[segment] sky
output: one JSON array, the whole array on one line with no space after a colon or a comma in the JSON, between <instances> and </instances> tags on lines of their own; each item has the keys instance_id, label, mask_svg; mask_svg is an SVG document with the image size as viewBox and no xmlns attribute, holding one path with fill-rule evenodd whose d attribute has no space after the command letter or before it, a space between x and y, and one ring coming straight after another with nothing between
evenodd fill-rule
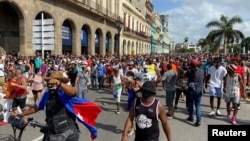
<instances>
[{"instance_id":1,"label":"sky","mask_svg":"<svg viewBox=\"0 0 250 141\"><path fill-rule=\"evenodd\" d=\"M197 43L200 38L205 38L209 32L213 29L205 27L207 23L213 20L219 20L222 14L230 18L236 16L240 16L244 22L240 24L236 24L233 28L241 31L246 37L250 36L250 0L152 0L153 2L155 12L159 14L169 14L169 35L172 42L179 43L184 42L184 38L188 36L188 43Z\"/></svg>"}]
</instances>

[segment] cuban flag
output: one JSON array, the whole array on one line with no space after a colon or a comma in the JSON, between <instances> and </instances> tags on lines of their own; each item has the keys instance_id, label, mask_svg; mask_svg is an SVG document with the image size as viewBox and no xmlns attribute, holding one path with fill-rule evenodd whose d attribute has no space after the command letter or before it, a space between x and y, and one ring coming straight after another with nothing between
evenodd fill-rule
<instances>
[{"instance_id":1,"label":"cuban flag","mask_svg":"<svg viewBox=\"0 0 250 141\"><path fill-rule=\"evenodd\" d=\"M97 130L95 127L96 120L98 116L102 110L97 104L86 99L84 99L73 97L66 95L62 89L59 89L58 92L61 102L65 105L66 109L76 117L80 123L82 123L91 133L91 137L93 141L96 137L97 139ZM49 95L49 91L45 91L44 95L42 95L42 98L38 105L39 109L42 110L46 104L47 99L48 101Z\"/></svg>"}]
</instances>

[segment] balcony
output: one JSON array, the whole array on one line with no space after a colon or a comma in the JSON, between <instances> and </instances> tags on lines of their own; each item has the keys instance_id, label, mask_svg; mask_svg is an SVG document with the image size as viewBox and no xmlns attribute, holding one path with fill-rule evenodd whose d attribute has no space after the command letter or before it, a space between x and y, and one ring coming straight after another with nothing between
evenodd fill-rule
<instances>
[{"instance_id":1,"label":"balcony","mask_svg":"<svg viewBox=\"0 0 250 141\"><path fill-rule=\"evenodd\" d=\"M115 13L114 13L108 9L104 7L98 3L94 1L84 0L61 0L65 2L66 5L67 3L69 7L70 6L78 8L82 10L86 10L85 11L93 13L101 17L106 17L104 18L109 19L115 21L116 21L119 16Z\"/></svg>"},{"instance_id":2,"label":"balcony","mask_svg":"<svg viewBox=\"0 0 250 141\"><path fill-rule=\"evenodd\" d=\"M150 22L148 23L153 24L154 23L154 19L153 18L150 14L146 14L145 18L147 22Z\"/></svg>"},{"instance_id":3,"label":"balcony","mask_svg":"<svg viewBox=\"0 0 250 141\"><path fill-rule=\"evenodd\" d=\"M146 38L147 38L146 32L144 32L140 31L139 34L139 36Z\"/></svg>"},{"instance_id":4,"label":"balcony","mask_svg":"<svg viewBox=\"0 0 250 141\"><path fill-rule=\"evenodd\" d=\"M128 27L124 27L124 32L129 32L129 34L132 30Z\"/></svg>"},{"instance_id":5,"label":"balcony","mask_svg":"<svg viewBox=\"0 0 250 141\"><path fill-rule=\"evenodd\" d=\"M146 32L138 31L136 31L128 27L124 27L124 28L123 32L135 35L136 36L143 37L144 38L148 38L148 35L147 37Z\"/></svg>"},{"instance_id":6,"label":"balcony","mask_svg":"<svg viewBox=\"0 0 250 141\"><path fill-rule=\"evenodd\" d=\"M157 26L157 28L156 28L158 32L161 32L161 26Z\"/></svg>"},{"instance_id":7,"label":"balcony","mask_svg":"<svg viewBox=\"0 0 250 141\"><path fill-rule=\"evenodd\" d=\"M146 3L146 7L148 10L153 12L154 11L154 7L151 1L149 0L147 0Z\"/></svg>"}]
</instances>

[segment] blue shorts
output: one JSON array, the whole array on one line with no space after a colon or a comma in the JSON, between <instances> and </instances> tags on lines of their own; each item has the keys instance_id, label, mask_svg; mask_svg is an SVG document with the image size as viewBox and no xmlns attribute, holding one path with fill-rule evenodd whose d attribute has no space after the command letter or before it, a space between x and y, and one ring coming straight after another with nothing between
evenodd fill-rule
<instances>
[{"instance_id":1,"label":"blue shorts","mask_svg":"<svg viewBox=\"0 0 250 141\"><path fill-rule=\"evenodd\" d=\"M210 86L209 90L210 92L210 96L214 96L212 97L216 96L220 98L223 96L223 89L222 88L212 87Z\"/></svg>"}]
</instances>

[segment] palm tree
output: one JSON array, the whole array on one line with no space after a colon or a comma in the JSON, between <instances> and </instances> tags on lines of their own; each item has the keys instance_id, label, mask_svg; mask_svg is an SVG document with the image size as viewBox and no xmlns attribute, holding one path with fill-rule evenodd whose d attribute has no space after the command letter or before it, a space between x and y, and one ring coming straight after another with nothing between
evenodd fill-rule
<instances>
[{"instance_id":1,"label":"palm tree","mask_svg":"<svg viewBox=\"0 0 250 141\"><path fill-rule=\"evenodd\" d=\"M208 37L206 38L200 38L198 41L198 45L202 47L200 48L203 48L203 51L216 52L218 51L218 48L215 47L220 45L216 42L214 42L210 41Z\"/></svg>"},{"instance_id":2,"label":"palm tree","mask_svg":"<svg viewBox=\"0 0 250 141\"><path fill-rule=\"evenodd\" d=\"M204 38L200 38L198 41L198 45L202 47L204 47L209 44L209 41L208 40Z\"/></svg>"},{"instance_id":3,"label":"palm tree","mask_svg":"<svg viewBox=\"0 0 250 141\"><path fill-rule=\"evenodd\" d=\"M184 40L184 47L187 48L188 38L189 37L185 37Z\"/></svg>"},{"instance_id":4,"label":"palm tree","mask_svg":"<svg viewBox=\"0 0 250 141\"><path fill-rule=\"evenodd\" d=\"M245 52L246 50L247 54L250 49L250 37L246 37L241 43L241 46L242 48L245 47Z\"/></svg>"},{"instance_id":5,"label":"palm tree","mask_svg":"<svg viewBox=\"0 0 250 141\"><path fill-rule=\"evenodd\" d=\"M223 15L222 14L219 20L214 20L209 22L206 26L207 28L214 27L215 29L209 32L207 38L208 39L213 42L218 43L223 43L224 54L226 54L227 44L231 43L235 43L235 42L239 43L239 40L243 40L244 39L244 35L241 31L233 29L233 25L239 23L239 24L243 22L243 21L240 16L235 16L230 19L227 17Z\"/></svg>"},{"instance_id":6,"label":"palm tree","mask_svg":"<svg viewBox=\"0 0 250 141\"><path fill-rule=\"evenodd\" d=\"M184 39L184 43L187 43L188 41L188 37L185 37Z\"/></svg>"},{"instance_id":7,"label":"palm tree","mask_svg":"<svg viewBox=\"0 0 250 141\"><path fill-rule=\"evenodd\" d=\"M207 48L209 45L210 44L208 40L204 38L202 38L198 40L198 46L201 46L202 50L205 51L203 50L207 51Z\"/></svg>"}]
</instances>

